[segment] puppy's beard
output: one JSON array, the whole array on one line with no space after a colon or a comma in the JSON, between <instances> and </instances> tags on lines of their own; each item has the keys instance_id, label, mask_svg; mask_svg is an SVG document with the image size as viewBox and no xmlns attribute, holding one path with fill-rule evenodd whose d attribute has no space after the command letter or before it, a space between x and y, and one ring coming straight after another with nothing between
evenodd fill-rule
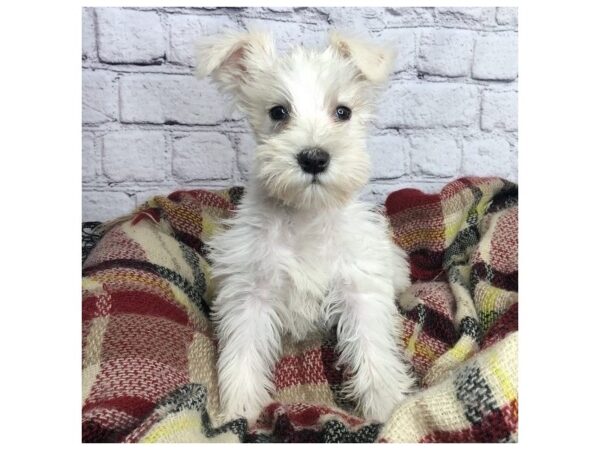
<instances>
[{"instance_id":1,"label":"puppy's beard","mask_svg":"<svg viewBox=\"0 0 600 450\"><path fill-rule=\"evenodd\" d=\"M347 203L358 189L364 185L368 179L368 175L335 175L328 171L315 175L305 173L298 167L289 167L283 170L274 168L272 164L266 163L255 170L256 178L269 197L273 198L287 206L302 210L338 208Z\"/></svg>"},{"instance_id":2,"label":"puppy's beard","mask_svg":"<svg viewBox=\"0 0 600 450\"><path fill-rule=\"evenodd\" d=\"M333 183L328 183L325 174L320 174L315 176L310 175L306 177L306 181L294 192L289 192L287 198L281 198L282 201L293 207L300 209L327 209L340 207L346 203L352 195L353 191L344 191L335 186Z\"/></svg>"}]
</instances>

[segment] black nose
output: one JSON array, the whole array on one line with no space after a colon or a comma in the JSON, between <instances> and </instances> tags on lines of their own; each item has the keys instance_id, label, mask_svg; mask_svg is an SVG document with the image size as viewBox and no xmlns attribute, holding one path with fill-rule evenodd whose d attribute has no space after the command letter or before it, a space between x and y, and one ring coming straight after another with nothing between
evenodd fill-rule
<instances>
[{"instance_id":1,"label":"black nose","mask_svg":"<svg viewBox=\"0 0 600 450\"><path fill-rule=\"evenodd\" d=\"M297 160L303 171L312 174L317 174L326 170L328 166L330 159L329 153L319 148L309 148L301 151L297 156Z\"/></svg>"}]
</instances>

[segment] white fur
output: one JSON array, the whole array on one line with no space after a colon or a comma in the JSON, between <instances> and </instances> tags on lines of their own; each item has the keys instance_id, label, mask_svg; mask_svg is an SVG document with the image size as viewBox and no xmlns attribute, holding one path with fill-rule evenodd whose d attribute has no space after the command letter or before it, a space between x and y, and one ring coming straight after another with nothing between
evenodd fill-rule
<instances>
[{"instance_id":1,"label":"white fur","mask_svg":"<svg viewBox=\"0 0 600 450\"><path fill-rule=\"evenodd\" d=\"M202 45L199 54L198 75L211 74L222 89L233 96L238 106L247 114L258 144L251 180L234 218L228 221L226 229L209 242L218 294L214 302L214 314L220 347L218 366L221 406L226 418L245 416L252 421L270 400L273 389L272 372L280 352L282 334L289 333L296 341L327 327L336 326L341 363L348 367L351 376L345 392L355 400L366 417L383 421L387 419L396 405L410 392L413 382L408 365L399 352L394 339L396 318L395 295L409 286L409 271L405 253L394 244L384 217L356 199L358 190L367 183L369 175L369 159L365 147L365 135L375 93L392 68L393 51L332 34L330 47L321 52L296 48L288 56L276 57L272 40L265 34L252 32L225 36ZM304 148L319 147L331 154L328 170L315 177L302 171L295 157ZM283 105L290 110L290 119L284 124L270 120L269 109L276 105ZM350 121L336 121L334 114L337 104L352 108Z\"/></svg>"}]
</instances>

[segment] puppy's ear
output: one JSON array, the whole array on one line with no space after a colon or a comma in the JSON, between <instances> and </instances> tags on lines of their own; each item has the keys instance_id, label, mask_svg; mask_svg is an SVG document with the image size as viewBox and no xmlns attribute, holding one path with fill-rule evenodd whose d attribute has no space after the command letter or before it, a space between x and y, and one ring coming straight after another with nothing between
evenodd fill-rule
<instances>
[{"instance_id":1,"label":"puppy's ear","mask_svg":"<svg viewBox=\"0 0 600 450\"><path fill-rule=\"evenodd\" d=\"M269 67L275 57L275 46L271 35L263 32L253 31L249 32L231 32L227 34L207 39L197 45L197 58L196 75L200 78L211 75L224 90L235 93L239 88L241 84L256 76L257 72Z\"/></svg>"},{"instance_id":2,"label":"puppy's ear","mask_svg":"<svg viewBox=\"0 0 600 450\"><path fill-rule=\"evenodd\" d=\"M396 52L393 48L373 45L353 37L344 36L336 31L331 31L329 37L330 47L337 53L344 58L350 59L363 75L368 80L375 83L381 83L385 81L392 72L396 56Z\"/></svg>"}]
</instances>

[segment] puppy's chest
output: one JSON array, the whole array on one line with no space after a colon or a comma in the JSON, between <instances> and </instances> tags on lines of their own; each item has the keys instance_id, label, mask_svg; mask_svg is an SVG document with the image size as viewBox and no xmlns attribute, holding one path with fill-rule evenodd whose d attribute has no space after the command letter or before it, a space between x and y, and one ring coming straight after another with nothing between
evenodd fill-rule
<instances>
[{"instance_id":1,"label":"puppy's chest","mask_svg":"<svg viewBox=\"0 0 600 450\"><path fill-rule=\"evenodd\" d=\"M326 293L335 271L337 254L332 250L332 246L325 242L317 242L311 237L307 239L300 235L287 237L280 242L281 250L277 256L278 262L276 270L279 270L280 288L295 295L302 295L310 297L323 297Z\"/></svg>"},{"instance_id":2,"label":"puppy's chest","mask_svg":"<svg viewBox=\"0 0 600 450\"><path fill-rule=\"evenodd\" d=\"M274 270L278 271L276 278L278 281L274 287L278 301L282 307L280 311L280 315L292 335L299 338L318 327L322 320L322 306L330 290L335 277L339 253L334 239L328 239L318 230L308 230L304 232L292 229L280 235L277 244L279 248L274 257L278 260Z\"/></svg>"}]
</instances>

